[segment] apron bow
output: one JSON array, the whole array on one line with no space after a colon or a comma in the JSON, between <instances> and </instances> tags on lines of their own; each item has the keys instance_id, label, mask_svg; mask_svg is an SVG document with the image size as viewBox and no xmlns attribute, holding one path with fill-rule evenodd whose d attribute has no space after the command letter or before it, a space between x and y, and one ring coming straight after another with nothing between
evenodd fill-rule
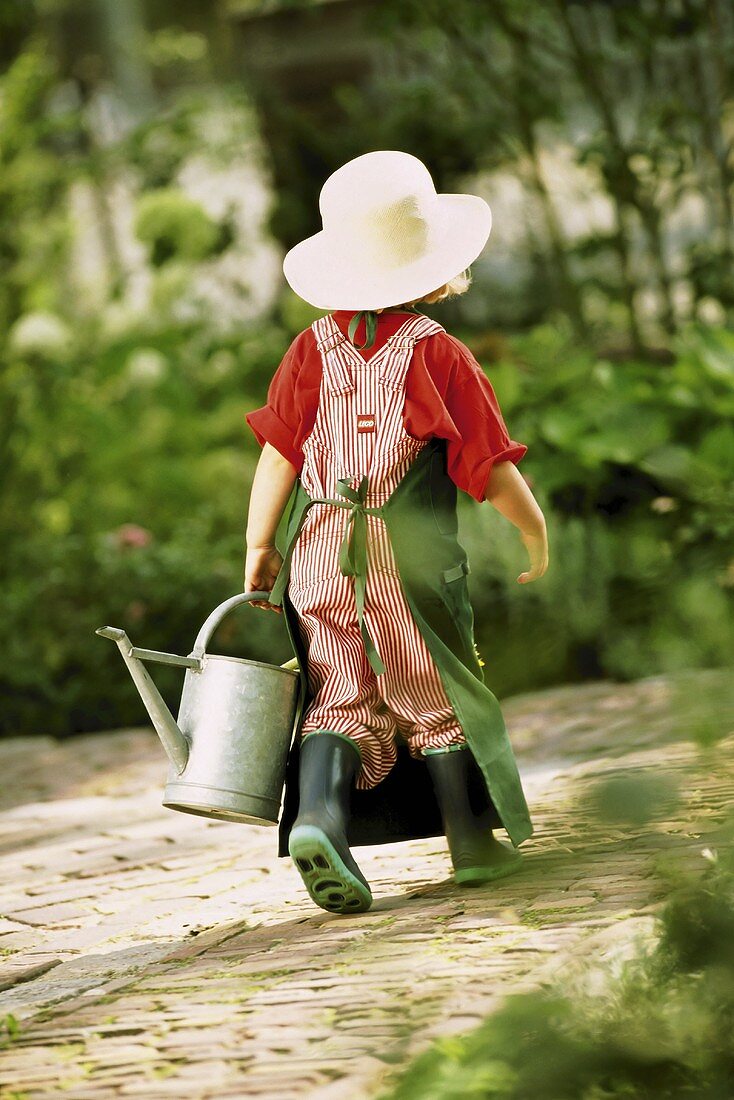
<instances>
[{"instance_id":1,"label":"apron bow","mask_svg":"<svg viewBox=\"0 0 734 1100\"><path fill-rule=\"evenodd\" d=\"M279 604L282 599L289 572L290 557L302 525L311 506L316 503L326 503L350 510L339 553L339 569L344 576L353 576L355 580L355 601L359 626L368 660L376 675L382 675L386 669L364 620L367 567L367 515L382 515L381 507L368 507L366 503L368 488L368 476L363 476L356 491L350 486L351 477L337 479L337 492L344 500L332 498L311 498L302 513L298 529L290 539L284 562L271 592L269 602Z\"/></svg>"},{"instance_id":2,"label":"apron bow","mask_svg":"<svg viewBox=\"0 0 734 1100\"><path fill-rule=\"evenodd\" d=\"M367 515L381 515L381 509L367 507L368 477L363 476L356 491L349 484L351 478L342 478L337 480L337 492L349 502L335 501L338 505L349 509L349 513L344 536L339 553L339 564L342 575L353 576L355 581L355 600L359 626L369 663L377 675L384 674L385 668L364 619L367 567Z\"/></svg>"}]
</instances>

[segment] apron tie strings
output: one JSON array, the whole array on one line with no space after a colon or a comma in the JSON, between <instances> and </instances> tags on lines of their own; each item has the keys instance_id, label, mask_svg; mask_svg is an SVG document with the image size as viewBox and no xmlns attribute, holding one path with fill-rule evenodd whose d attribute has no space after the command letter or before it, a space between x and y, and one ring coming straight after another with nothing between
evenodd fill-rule
<instances>
[{"instance_id":1,"label":"apron tie strings","mask_svg":"<svg viewBox=\"0 0 734 1100\"><path fill-rule=\"evenodd\" d=\"M297 530L288 538L288 548L280 570L270 594L269 603L281 604L287 580L292 552L306 516L311 506L316 503L325 503L349 510L345 533L339 551L339 567L343 575L355 577L355 600L359 627L368 660L376 675L385 673L385 667L364 620L367 567L367 515L382 515L381 507L367 507L368 478L364 475L356 491L350 485L351 478L337 479L337 492L347 500L328 498L311 498L302 512Z\"/></svg>"},{"instance_id":2,"label":"apron tie strings","mask_svg":"<svg viewBox=\"0 0 734 1100\"><path fill-rule=\"evenodd\" d=\"M348 478L337 479L338 493L352 502L343 506L350 508L344 537L339 552L339 563L342 574L355 577L355 599L359 626L369 663L377 675L385 673L385 668L364 619L367 567L367 526L366 515L381 515L381 508L370 508L366 506L368 478L364 475L356 492L350 487Z\"/></svg>"}]
</instances>

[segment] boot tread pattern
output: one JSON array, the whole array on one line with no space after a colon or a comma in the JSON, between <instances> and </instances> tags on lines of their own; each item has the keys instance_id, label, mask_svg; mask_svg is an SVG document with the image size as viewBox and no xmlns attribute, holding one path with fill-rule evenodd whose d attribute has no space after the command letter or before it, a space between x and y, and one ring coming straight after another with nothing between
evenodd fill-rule
<instances>
[{"instance_id":1,"label":"boot tread pattern","mask_svg":"<svg viewBox=\"0 0 734 1100\"><path fill-rule=\"evenodd\" d=\"M366 911L372 904L372 894L348 869L325 833L314 826L304 826L292 828L289 840L289 851L312 899L319 907L331 912L355 912Z\"/></svg>"}]
</instances>

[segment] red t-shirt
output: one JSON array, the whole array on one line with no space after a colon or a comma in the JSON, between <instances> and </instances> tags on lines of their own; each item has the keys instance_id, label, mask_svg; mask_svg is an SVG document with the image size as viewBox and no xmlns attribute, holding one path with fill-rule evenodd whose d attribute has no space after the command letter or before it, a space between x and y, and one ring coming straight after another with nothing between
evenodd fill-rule
<instances>
[{"instance_id":1,"label":"red t-shirt","mask_svg":"<svg viewBox=\"0 0 734 1100\"><path fill-rule=\"evenodd\" d=\"M488 478L494 463L507 460L518 463L528 448L509 437L493 388L474 356L461 341L444 331L423 338L416 344L406 378L403 420L406 433L420 441L438 437L447 439L447 473L458 487L480 502L484 501ZM266 405L247 414L245 418L261 446L267 441L300 472L304 460L302 446L315 424L322 373L322 361L312 329L308 327L293 339L270 383ZM404 312L378 313L375 344L359 353L368 361L411 314ZM347 336L349 322L356 311L336 310L331 314L340 330ZM365 343L364 317L355 332L355 344Z\"/></svg>"}]
</instances>

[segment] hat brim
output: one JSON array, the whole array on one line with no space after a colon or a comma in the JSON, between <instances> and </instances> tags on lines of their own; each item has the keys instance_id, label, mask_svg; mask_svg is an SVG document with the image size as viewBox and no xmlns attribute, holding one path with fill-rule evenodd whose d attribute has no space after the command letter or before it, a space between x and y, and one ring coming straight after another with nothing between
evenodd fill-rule
<instances>
[{"instance_id":1,"label":"hat brim","mask_svg":"<svg viewBox=\"0 0 734 1100\"><path fill-rule=\"evenodd\" d=\"M354 310L379 309L412 301L437 289L469 267L483 251L491 232L492 218L490 207L482 197L465 194L438 194L438 223L440 227L437 244L428 255L417 260L391 269L375 270L360 261L359 256L345 257L332 247L331 236L323 230L295 245L285 256L283 269L286 280L297 295L316 308L327 310Z\"/></svg>"}]
</instances>

